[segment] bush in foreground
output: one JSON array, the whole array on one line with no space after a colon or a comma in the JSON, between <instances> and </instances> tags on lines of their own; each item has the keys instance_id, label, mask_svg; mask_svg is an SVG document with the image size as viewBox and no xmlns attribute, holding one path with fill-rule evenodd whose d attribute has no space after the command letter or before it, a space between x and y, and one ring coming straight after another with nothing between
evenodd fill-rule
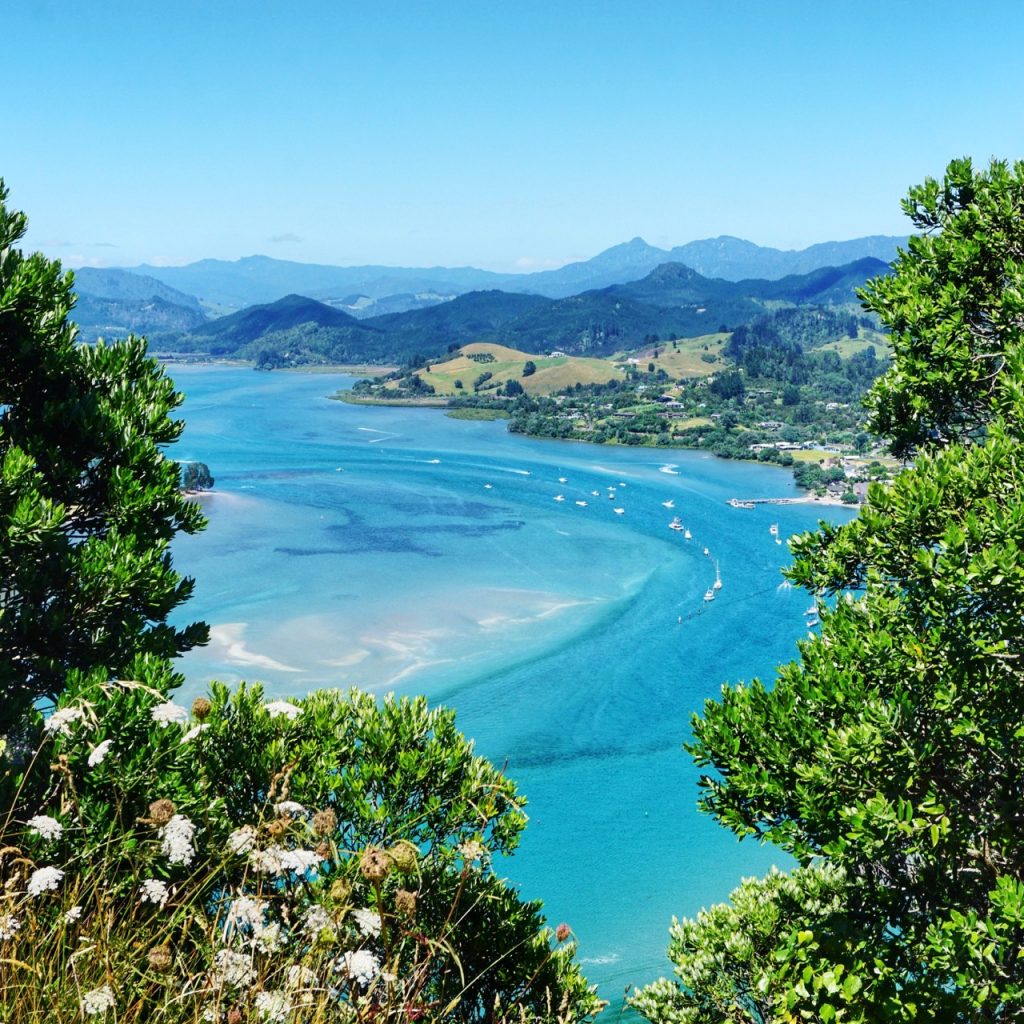
<instances>
[{"instance_id":1,"label":"bush in foreground","mask_svg":"<svg viewBox=\"0 0 1024 1024\"><path fill-rule=\"evenodd\" d=\"M584 1021L600 1008L572 961L574 943L544 928L538 903L523 903L492 870L492 857L511 852L526 821L516 789L455 730L452 711L428 709L424 699L376 702L369 694L322 691L298 700L267 700L259 687L215 688L188 710L168 700L159 666L137 665L149 683L86 679L45 723L43 745L10 783L16 792L42 794L33 804L7 807L0 842L0 1018L21 1024L106 1019L124 1022L359 1021Z\"/></svg>"}]
</instances>

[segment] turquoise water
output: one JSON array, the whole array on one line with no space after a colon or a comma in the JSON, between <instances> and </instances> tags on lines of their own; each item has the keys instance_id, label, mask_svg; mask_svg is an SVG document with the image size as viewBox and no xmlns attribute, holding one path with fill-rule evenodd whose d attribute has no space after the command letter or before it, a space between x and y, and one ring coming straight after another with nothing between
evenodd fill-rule
<instances>
[{"instance_id":1,"label":"turquoise water","mask_svg":"<svg viewBox=\"0 0 1024 1024\"><path fill-rule=\"evenodd\" d=\"M567 921L577 934L586 971L607 999L671 971L664 954L670 919L724 898L743 876L763 872L780 858L773 850L742 842L696 813L697 773L683 750L691 715L726 682L771 675L774 664L793 657L809 596L779 585L788 554L768 530L776 522L783 538L846 512L803 505L735 510L727 498L794 495L788 472L686 452L611 448L524 439L507 433L502 422L455 421L434 410L350 406L324 398L352 379L333 375L261 374L246 369L174 367L188 426L175 455L209 463L217 490L203 500L211 523L205 534L176 543L176 564L199 581L188 613L212 624L212 644L183 658L189 696L212 678L262 680L274 695L299 694L324 685L426 694L457 709L460 727L494 763L504 764L529 799L530 822L519 851L504 867L526 897L544 899L550 922ZM718 562L723 583L713 603L703 601ZM693 539L666 527L678 515Z\"/></svg>"}]
</instances>

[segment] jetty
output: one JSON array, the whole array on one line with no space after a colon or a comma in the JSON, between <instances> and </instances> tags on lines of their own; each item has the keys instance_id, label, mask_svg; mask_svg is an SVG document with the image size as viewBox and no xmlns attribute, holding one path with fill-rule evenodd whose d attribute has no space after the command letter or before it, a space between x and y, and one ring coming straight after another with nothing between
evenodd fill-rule
<instances>
[{"instance_id":1,"label":"jetty","mask_svg":"<svg viewBox=\"0 0 1024 1024\"><path fill-rule=\"evenodd\" d=\"M807 503L806 497L782 497L780 498L762 498L748 499L730 498L727 502L731 507L749 509L761 504L779 505L801 503Z\"/></svg>"}]
</instances>

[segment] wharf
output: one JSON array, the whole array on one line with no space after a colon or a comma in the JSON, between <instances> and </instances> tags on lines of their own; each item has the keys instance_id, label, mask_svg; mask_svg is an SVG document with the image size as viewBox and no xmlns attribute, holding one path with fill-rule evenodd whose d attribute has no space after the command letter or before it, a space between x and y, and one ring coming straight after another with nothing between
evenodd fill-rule
<instances>
[{"instance_id":1,"label":"wharf","mask_svg":"<svg viewBox=\"0 0 1024 1024\"><path fill-rule=\"evenodd\" d=\"M803 497L784 497L778 498L741 499L735 498L729 499L727 503L734 508L752 508L760 504L770 504L777 505L801 503L806 503L807 499Z\"/></svg>"}]
</instances>

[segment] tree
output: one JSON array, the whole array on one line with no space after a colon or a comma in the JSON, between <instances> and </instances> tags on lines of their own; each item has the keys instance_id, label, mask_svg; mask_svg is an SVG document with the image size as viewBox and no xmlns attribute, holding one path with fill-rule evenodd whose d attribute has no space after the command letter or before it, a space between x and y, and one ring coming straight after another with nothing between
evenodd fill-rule
<instances>
[{"instance_id":1,"label":"tree","mask_svg":"<svg viewBox=\"0 0 1024 1024\"><path fill-rule=\"evenodd\" d=\"M505 394L510 397L515 397L524 393L523 385L517 379L509 379L504 386Z\"/></svg>"},{"instance_id":2,"label":"tree","mask_svg":"<svg viewBox=\"0 0 1024 1024\"><path fill-rule=\"evenodd\" d=\"M916 462L887 487L873 483L857 520L797 538L789 579L820 596L821 632L800 644L798 659L780 668L773 687L759 681L725 690L695 722L691 751L704 769L702 807L735 832L776 843L804 865L829 865L844 879L836 911L823 919L799 915L775 941L770 989L778 1020L1015 1021L1024 1013L1024 729L1024 564L1024 369L1020 357L1020 255L1024 250L1024 220L1019 219L1024 167L993 162L988 172L974 174L968 161L953 161L943 182L912 189L905 206L917 226L942 233L911 241L890 278L873 281L865 294L869 305L894 332L895 364L872 391L873 428ZM714 937L684 957L714 955Z\"/></svg>"},{"instance_id":3,"label":"tree","mask_svg":"<svg viewBox=\"0 0 1024 1024\"><path fill-rule=\"evenodd\" d=\"M872 432L889 437L895 454L907 457L927 441L978 440L995 408L1018 391L1022 375L1020 341L1024 320L1021 291L1024 286L1024 236L1019 228L1024 214L1024 162L993 161L987 172L975 172L969 158L951 161L942 182L931 179L911 189L902 207L922 234L913 236L894 262L894 275L871 280L861 294L865 304L890 330L895 364L871 394Z\"/></svg>"},{"instance_id":4,"label":"tree","mask_svg":"<svg viewBox=\"0 0 1024 1024\"><path fill-rule=\"evenodd\" d=\"M522 372L522 376L525 377L533 375L536 371L536 366L535 362L531 360L527 360L524 364Z\"/></svg>"},{"instance_id":5,"label":"tree","mask_svg":"<svg viewBox=\"0 0 1024 1024\"><path fill-rule=\"evenodd\" d=\"M169 414L183 401L157 362L147 357L144 340L133 338L110 345L78 346L75 327L67 318L73 306L73 277L39 254L27 256L15 247L27 228L25 215L6 208L7 190L0 181L0 577L5 582L0 595L0 734L8 734L40 699L53 702L64 688L69 673L103 666L112 676L124 671L138 655L169 658L207 640L205 624L174 627L166 619L192 592L192 581L174 571L169 545L177 532L194 533L205 525L200 509L179 493L180 468L163 453L184 427Z\"/></svg>"},{"instance_id":6,"label":"tree","mask_svg":"<svg viewBox=\"0 0 1024 1024\"><path fill-rule=\"evenodd\" d=\"M182 489L188 492L207 490L214 486L214 479L211 474L209 468L204 462L190 461L184 465L182 480Z\"/></svg>"}]
</instances>

